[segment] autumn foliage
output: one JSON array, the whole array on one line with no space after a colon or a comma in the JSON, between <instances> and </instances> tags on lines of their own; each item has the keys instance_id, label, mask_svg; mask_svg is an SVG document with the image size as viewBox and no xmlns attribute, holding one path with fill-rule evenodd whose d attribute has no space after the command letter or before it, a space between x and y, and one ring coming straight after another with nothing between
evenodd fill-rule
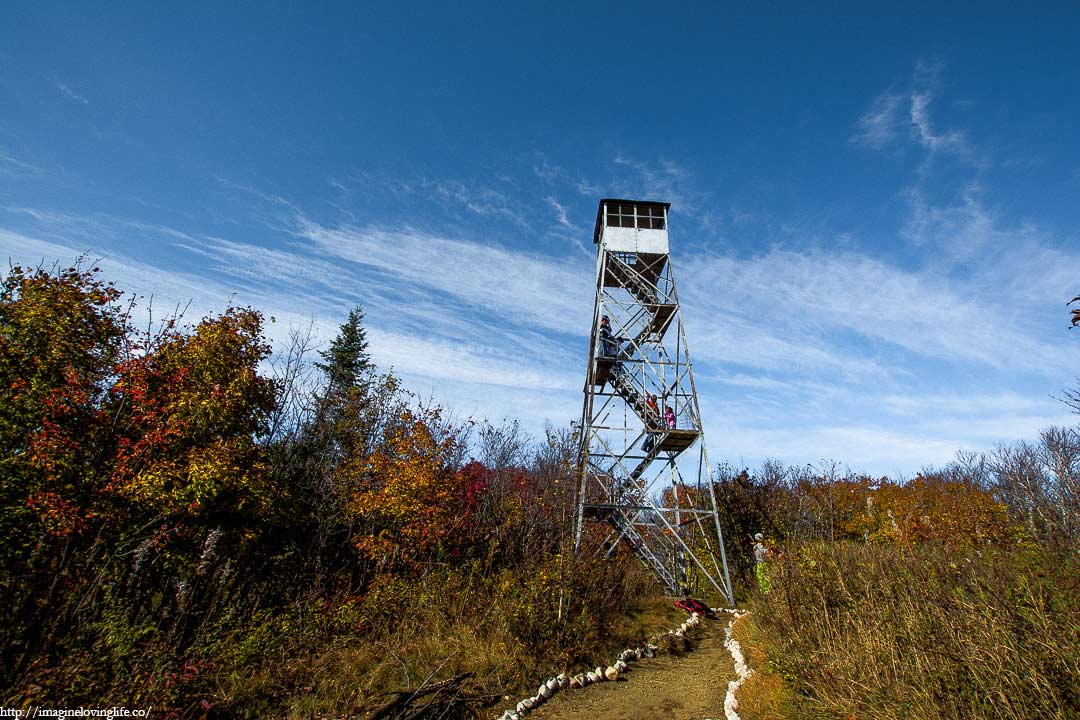
<instances>
[{"instance_id":1,"label":"autumn foliage","mask_svg":"<svg viewBox=\"0 0 1080 720\"><path fill-rule=\"evenodd\" d=\"M1045 430L1039 445L1001 446L987 456L964 452L946 468L928 470L905 483L838 473L833 465L818 471L769 463L756 473L719 468L715 487L730 535L729 556L738 572L748 577L754 560L749 550L749 533L762 531L772 552L764 564L767 592L747 590L744 603L752 608L755 631L769 658L760 681L747 687L746 707L766 706L764 695L782 685L791 716L881 718L994 718L1073 717L1080 709L1075 698L1080 697L1080 616L1074 599L1080 588L1080 570L1076 558L1075 458L1080 457L1080 436L1070 429ZM1030 674L1016 672L1020 668L1039 668Z\"/></svg>"},{"instance_id":2,"label":"autumn foliage","mask_svg":"<svg viewBox=\"0 0 1080 720\"><path fill-rule=\"evenodd\" d=\"M305 673L290 662L332 663L338 637L397 644L398 658L422 652L422 646L403 645L403 608L423 596L434 610L423 622L441 623L452 599L460 617L462 641L497 644L477 657L519 656L519 673L499 678L513 686L537 664L563 661L614 640L604 630L618 619L592 600L603 593L608 611L630 606L644 575L621 564L575 563L563 553L570 517L570 435L554 429L534 454L516 424L503 430L481 422L480 450L503 441L500 457L468 462L472 421L458 422L411 396L392 374L380 374L367 356L362 309L353 310L334 342L312 363L304 341L283 351L285 368L275 365L258 310L233 307L189 325L176 315L142 330L132 321L139 305L80 264L52 271L14 267L2 284L0 319L0 583L0 684L7 704L64 706L124 701L152 705L164 716L280 714L294 692L289 685ZM381 658L373 660L350 694L348 703L378 702L368 682L401 683L398 671L379 681ZM490 701L490 694L459 686L455 701L470 713ZM413 658L425 675L447 658ZM330 693L322 702L347 702Z\"/></svg>"},{"instance_id":3,"label":"autumn foliage","mask_svg":"<svg viewBox=\"0 0 1080 720\"><path fill-rule=\"evenodd\" d=\"M98 439L109 421L102 408L106 388L125 346L127 317L116 304L120 294L115 288L72 267L56 273L31 272L15 267L3 283L0 299L0 445L0 471L3 475L4 564L25 560L32 548L32 534L26 531L39 523L49 536L65 536L85 529L93 511L100 479L95 467L105 451ZM88 476L98 481L87 483Z\"/></svg>"},{"instance_id":4,"label":"autumn foliage","mask_svg":"<svg viewBox=\"0 0 1080 720\"><path fill-rule=\"evenodd\" d=\"M392 691L471 672L438 707L439 717L475 717L508 691L526 690L542 672L597 663L642 633L631 617L658 587L626 552L605 560L573 556L575 435L552 427L536 442L515 422L463 420L410 394L393 374L379 372L368 355L362 308L352 309L333 342L313 359L310 338L294 333L291 344L272 353L257 309L233 307L190 324L173 315L144 330L133 321L148 313L89 268L79 265L51 270L12 267L0 288L0 674L5 706L152 705L161 717L307 717L371 713ZM886 550L909 560L934 547L974 555L1048 546L1074 550L1080 533L1075 486L1080 439L1065 431L1044 435L1042 446L1004 448L975 472L930 471L906 483L768 464L756 475L719 468L714 480L728 556L737 578L750 572L749 537L761 530L773 546L790 548L791 571L827 583L798 549L824 544Z\"/></svg>"},{"instance_id":5,"label":"autumn foliage","mask_svg":"<svg viewBox=\"0 0 1080 720\"><path fill-rule=\"evenodd\" d=\"M261 337L261 315L249 309L232 308L219 317L206 318L187 333L171 328L140 349L147 351L119 363L104 409L116 419L112 437L115 444L109 490L147 511L169 516L251 512L274 501L267 480L265 453L256 440L265 432L267 419L276 399L272 381L257 374L258 364L268 356L270 348Z\"/></svg>"},{"instance_id":6,"label":"autumn foliage","mask_svg":"<svg viewBox=\"0 0 1080 720\"><path fill-rule=\"evenodd\" d=\"M423 560L434 560L454 538L455 529L469 524L469 516L459 492L459 477L444 470L455 439L450 436L437 441L430 429L435 418L426 421L405 410L395 424L387 429L381 445L368 456L351 457L339 467L339 483L354 489L347 506L349 513L364 520L363 530L353 542L361 555L378 562L383 570L411 568Z\"/></svg>"}]
</instances>

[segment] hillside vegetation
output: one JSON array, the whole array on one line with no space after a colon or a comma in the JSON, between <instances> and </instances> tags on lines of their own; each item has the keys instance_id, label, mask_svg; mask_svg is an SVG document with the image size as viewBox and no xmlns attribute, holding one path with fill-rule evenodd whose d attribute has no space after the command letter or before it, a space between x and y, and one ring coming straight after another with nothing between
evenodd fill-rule
<instances>
[{"instance_id":1,"label":"hillside vegetation","mask_svg":"<svg viewBox=\"0 0 1080 720\"><path fill-rule=\"evenodd\" d=\"M596 658L646 631L632 619L654 589L636 563L573 559L566 546L572 515L572 437L554 428L539 443L530 442L515 424L461 423L410 395L393 375L378 372L368 359L362 312L354 309L331 346L312 358L304 335L272 361L259 312L236 307L188 326L171 316L148 330L134 327L131 303L92 270L76 266L52 272L12 268L0 295L0 513L0 704L9 707L154 706L155 716L290 717L362 715L426 687L444 690L411 699L465 717L554 668Z\"/></svg>"},{"instance_id":2,"label":"hillside vegetation","mask_svg":"<svg viewBox=\"0 0 1080 720\"><path fill-rule=\"evenodd\" d=\"M419 399L369 360L361 308L353 309L331 345L315 353L303 332L272 356L258 310L234 307L189 325L174 315L137 328L135 304L91 269L78 265L51 271L13 267L0 286L0 633L0 705L7 707L155 707L154 717L477 717L557 671L593 666L667 622L655 582L630 556L601 560L569 551L574 507L574 436L556 427L534 442L513 422L466 421ZM727 552L742 600L754 606L755 657L772 669L754 682L778 698L759 717L1074 717L1078 716L1078 468L1080 443L1075 430L1051 429L1036 443L1003 447L988 456L969 455L905 484L769 463L757 475L719 467L714 476ZM749 537L761 530L774 550L762 594L753 575Z\"/></svg>"},{"instance_id":3,"label":"hillside vegetation","mask_svg":"<svg viewBox=\"0 0 1080 720\"><path fill-rule=\"evenodd\" d=\"M759 672L741 691L740 713L744 720L767 718L926 718L1080 718L1080 568L1077 493L1080 482L1080 433L1070 429L1049 429L1038 443L1003 447L988 456L969 455L939 472L928 472L903 485L883 479L832 477L769 464L758 474L727 472L719 483L731 526L768 528L773 555L766 561L766 586L754 590L746 600L754 610L738 632ZM751 588L750 558L745 551L735 559Z\"/></svg>"}]
</instances>

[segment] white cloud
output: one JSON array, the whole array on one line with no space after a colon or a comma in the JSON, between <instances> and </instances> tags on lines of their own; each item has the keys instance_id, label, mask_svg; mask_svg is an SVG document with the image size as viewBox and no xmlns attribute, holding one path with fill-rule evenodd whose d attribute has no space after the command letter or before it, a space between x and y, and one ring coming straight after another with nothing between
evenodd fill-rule
<instances>
[{"instance_id":1,"label":"white cloud","mask_svg":"<svg viewBox=\"0 0 1080 720\"><path fill-rule=\"evenodd\" d=\"M0 176L32 176L45 174L46 171L42 168L17 158L0 147Z\"/></svg>"},{"instance_id":2,"label":"white cloud","mask_svg":"<svg viewBox=\"0 0 1080 720\"><path fill-rule=\"evenodd\" d=\"M7 261L14 265L35 267L41 264L48 269L55 260L62 263L73 262L82 251L74 250L69 246L29 237L21 234L8 231L0 228L0 252Z\"/></svg>"},{"instance_id":3,"label":"white cloud","mask_svg":"<svg viewBox=\"0 0 1080 720\"><path fill-rule=\"evenodd\" d=\"M611 184L609 196L632 199L655 200L670 202L679 212L693 214L701 208L705 200L704 194L694 187L692 176L686 169L674 162L663 159L654 164L629 157L619 153L612 162L634 172L630 177L621 176Z\"/></svg>"},{"instance_id":4,"label":"white cloud","mask_svg":"<svg viewBox=\"0 0 1080 720\"><path fill-rule=\"evenodd\" d=\"M882 406L889 411L906 415L919 416L944 413L956 416L972 416L999 415L1005 413L1021 414L1026 413L1045 412L1053 401L1048 398L1039 398L1008 391L978 395L951 393L887 395L878 399Z\"/></svg>"},{"instance_id":5,"label":"white cloud","mask_svg":"<svg viewBox=\"0 0 1080 720\"><path fill-rule=\"evenodd\" d=\"M903 137L905 128L909 129L910 138L932 154L939 153L949 153L957 155L967 155L972 152L965 133L961 131L935 131L932 125L930 113L942 67L941 63L921 61L916 64L910 89L900 92L890 90L878 96L856 122L856 130L850 138L852 142L880 150Z\"/></svg>"},{"instance_id":6,"label":"white cloud","mask_svg":"<svg viewBox=\"0 0 1080 720\"><path fill-rule=\"evenodd\" d=\"M935 437L931 434L915 433L866 423L850 424L821 424L788 426L781 433L772 428L746 427L740 423L720 420L707 427L709 435L710 459L713 463L724 462L737 465L756 466L768 459L776 459L788 464L822 466L834 461L842 463L855 472L896 476L913 471L912 458L920 458L918 468L928 464L944 464L954 457L958 447L952 439Z\"/></svg>"},{"instance_id":7,"label":"white cloud","mask_svg":"<svg viewBox=\"0 0 1080 720\"><path fill-rule=\"evenodd\" d=\"M1058 402L1046 396L1025 395L991 386L970 392L921 392L904 383L888 391L873 382L864 384L788 381L783 377L763 382L752 376L734 376L731 390L713 393L703 401L703 413L713 459L752 466L772 457L793 464L834 460L848 464L853 470L894 476L949 462L958 450L988 451L998 444L1036 436L1040 429L1053 425L1075 426L1077 420Z\"/></svg>"},{"instance_id":8,"label":"white cloud","mask_svg":"<svg viewBox=\"0 0 1080 720\"><path fill-rule=\"evenodd\" d=\"M983 448L1059 418L1059 412L1008 390L1007 374L1025 374L1049 385L1071 355L1035 327L1032 296L1042 297L1080 275L1080 254L1051 247L1034 226L1004 227L973 187L954 205L937 205L921 187L907 192L910 214L901 236L931 258L922 265L899 265L859 250L860 238L849 238L822 251L782 245L752 256L683 253L674 259L705 420L716 458L781 458L793 463L832 458L878 473L949 461L958 448ZM0 245L19 257L73 257L82 243L104 258L105 275L126 289L154 295L158 308L194 297L191 315L222 310L231 299L279 318L267 331L280 343L291 328L314 322L317 337L326 343L353 304L366 306L373 356L382 367L392 366L421 396L429 391L465 415L520 417L535 434L545 418L561 422L578 416L594 281L592 260L527 251L458 229L452 234L421 226L316 222L287 199L221 180L223 186L249 194L267 226L280 232L257 244L108 215L78 216L27 208L14 209L20 222L35 226L34 233L0 233ZM933 154L953 142L930 124L928 105L922 106L921 122L906 116L912 96L894 94L862 128L864 145L885 147L910 126L911 138ZM421 180L428 199L484 219L520 226L513 193L473 188L461 182ZM703 199L686 169L661 161L650 165L619 157L615 164L631 171L614 194L686 196L680 210ZM536 173L553 186L537 194L555 213L546 221L559 238L580 232L560 198L574 197L573 177L547 166ZM942 391L939 377L928 366L961 373L994 375L982 396Z\"/></svg>"},{"instance_id":9,"label":"white cloud","mask_svg":"<svg viewBox=\"0 0 1080 720\"><path fill-rule=\"evenodd\" d=\"M1042 325L1041 319L1051 319L1053 306L1071 297L1080 273L1080 252L1061 249L1034 224L1027 222L1014 226L1004 226L981 199L979 189L973 185L967 188L958 202L950 205L932 205L920 188L909 188L904 194L908 202L909 212L900 235L924 252L931 253L942 273L958 274L966 279L960 286L970 298L999 312L1007 305L1011 316L1022 315L1028 325Z\"/></svg>"},{"instance_id":10,"label":"white cloud","mask_svg":"<svg viewBox=\"0 0 1080 720\"><path fill-rule=\"evenodd\" d=\"M768 318L756 316L739 307L738 301L730 296L710 297L704 292L683 293L682 301L693 357L713 363L730 363L753 369L801 374L822 371L837 372L847 377L872 375L881 376L885 371L873 361L848 352L836 352L815 333L800 331L789 334L769 324ZM760 302L762 297L745 299L749 302Z\"/></svg>"},{"instance_id":11,"label":"white cloud","mask_svg":"<svg viewBox=\"0 0 1080 720\"><path fill-rule=\"evenodd\" d=\"M905 99L901 94L884 93L873 101L871 106L859 119L856 124L857 132L852 136L851 141L877 149L881 149L896 138L901 124L901 106Z\"/></svg>"},{"instance_id":12,"label":"white cloud","mask_svg":"<svg viewBox=\"0 0 1080 720\"><path fill-rule=\"evenodd\" d=\"M191 302L188 320L197 319L203 315L224 309L234 295L234 290L204 278L159 268L116 253L109 253L91 246L84 247L64 242L52 242L0 229L0 251L16 264L35 266L40 263L46 268L51 268L53 263L70 264L79 256L85 254L100 268L104 279L115 283L122 292L143 296L144 300L136 307L136 322L145 321L149 316L151 299L153 303L153 313L157 318Z\"/></svg>"},{"instance_id":13,"label":"white cloud","mask_svg":"<svg viewBox=\"0 0 1080 720\"><path fill-rule=\"evenodd\" d=\"M1076 426L1076 417L1049 407L1047 412L1037 413L1005 413L973 418L961 417L946 417L928 420L921 428L923 433L950 440L957 449L988 450L1000 443L1011 443L1021 439L1030 439L1036 437L1041 430L1051 426Z\"/></svg>"},{"instance_id":14,"label":"white cloud","mask_svg":"<svg viewBox=\"0 0 1080 720\"><path fill-rule=\"evenodd\" d=\"M304 220L296 235L312 242L323 256L373 269L392 276L410 293L420 289L446 294L454 303L464 303L472 308L460 306L449 308L451 314L468 314L475 310L487 310L514 325L529 325L579 336L586 334L591 310L591 271L581 272L580 261L561 262L553 258L514 251L494 245L443 237L411 228L346 227L329 228Z\"/></svg>"},{"instance_id":15,"label":"white cloud","mask_svg":"<svg viewBox=\"0 0 1080 720\"><path fill-rule=\"evenodd\" d=\"M964 133L957 131L941 133L936 133L932 130L929 115L929 107L932 95L928 92L916 92L911 94L910 118L918 140L931 152L948 152L962 154L969 152L969 148Z\"/></svg>"},{"instance_id":16,"label":"white cloud","mask_svg":"<svg viewBox=\"0 0 1080 720\"><path fill-rule=\"evenodd\" d=\"M983 255L989 247L1001 246L1003 242L1019 239L1012 233L998 231L990 214L978 199L978 187L968 186L958 204L934 207L928 200L924 191L915 186L903 192L908 204L908 215L901 229L901 236L918 246L925 246L946 251L951 260L964 260Z\"/></svg>"},{"instance_id":17,"label":"white cloud","mask_svg":"<svg viewBox=\"0 0 1080 720\"><path fill-rule=\"evenodd\" d=\"M1024 323L999 304L991 289L953 279L929 269L919 272L902 269L857 253L776 250L745 260L728 257L711 257L695 264L684 295L691 319L714 318L696 333L712 344L711 352L733 362L753 362L775 370L786 362L793 367L834 367L858 374L882 369L866 348L852 353L851 341L843 336L849 332L873 341L884 341L913 354L958 363L974 363L995 368L1056 373L1070 358L1065 349L1028 332Z\"/></svg>"},{"instance_id":18,"label":"white cloud","mask_svg":"<svg viewBox=\"0 0 1080 720\"><path fill-rule=\"evenodd\" d=\"M372 326L369 333L374 358L381 366L392 366L403 373L452 383L463 382L478 385L513 387L525 390L575 390L580 384L579 379L562 368L508 348L447 341L439 341Z\"/></svg>"},{"instance_id":19,"label":"white cloud","mask_svg":"<svg viewBox=\"0 0 1080 720\"><path fill-rule=\"evenodd\" d=\"M561 204L552 196L545 197L545 201L556 211L557 220L559 225L571 231L578 232L578 228L574 224L569 221L566 208Z\"/></svg>"},{"instance_id":20,"label":"white cloud","mask_svg":"<svg viewBox=\"0 0 1080 720\"><path fill-rule=\"evenodd\" d=\"M57 82L57 88L60 93L69 99L84 105L88 105L89 101L87 98L71 89L68 85L62 82Z\"/></svg>"},{"instance_id":21,"label":"white cloud","mask_svg":"<svg viewBox=\"0 0 1080 720\"><path fill-rule=\"evenodd\" d=\"M479 216L501 218L521 227L529 227L525 216L503 192L489 187L470 185L454 180L427 180L422 184L447 206L463 208Z\"/></svg>"}]
</instances>

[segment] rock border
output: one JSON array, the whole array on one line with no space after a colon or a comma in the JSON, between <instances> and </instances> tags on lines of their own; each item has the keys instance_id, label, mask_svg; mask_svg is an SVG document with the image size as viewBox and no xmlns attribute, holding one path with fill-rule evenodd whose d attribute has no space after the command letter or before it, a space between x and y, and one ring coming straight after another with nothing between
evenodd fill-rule
<instances>
[{"instance_id":1,"label":"rock border","mask_svg":"<svg viewBox=\"0 0 1080 720\"><path fill-rule=\"evenodd\" d=\"M666 637L683 638L693 629L701 625L701 615L693 612L690 617L677 628L654 636L651 641L633 649L625 649L612 664L606 667L598 666L592 670L570 676L562 673L547 680L540 685L536 694L522 699L512 709L508 709L495 720L520 720L563 689L580 689L599 682L614 681L629 670L630 663L646 658L654 657L659 651L659 647L654 642ZM727 630L730 637L730 623Z\"/></svg>"},{"instance_id":2,"label":"rock border","mask_svg":"<svg viewBox=\"0 0 1080 720\"><path fill-rule=\"evenodd\" d=\"M737 712L738 702L736 693L739 688L753 673L753 669L749 668L742 653L740 643L732 637L734 622L744 616L749 614L749 611L742 611L732 608L723 611L730 613L732 617L725 629L725 636L724 645L732 656L736 676L735 680L729 681L724 704L725 720L742 720Z\"/></svg>"}]
</instances>

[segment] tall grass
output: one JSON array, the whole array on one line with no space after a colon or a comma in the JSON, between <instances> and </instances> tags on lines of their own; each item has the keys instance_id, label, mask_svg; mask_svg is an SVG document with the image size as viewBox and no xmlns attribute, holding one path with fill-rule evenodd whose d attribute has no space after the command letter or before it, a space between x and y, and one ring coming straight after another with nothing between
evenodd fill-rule
<instances>
[{"instance_id":1,"label":"tall grass","mask_svg":"<svg viewBox=\"0 0 1080 720\"><path fill-rule=\"evenodd\" d=\"M438 713L443 717L478 717L505 693L523 692L554 671L598 663L646 631L629 619L646 608L645 600L654 590L651 578L630 564L594 561L570 561L563 567L558 559L548 558L525 567L509 568L490 575L453 567L416 579L385 578L362 596L343 598L304 623L294 623L275 635L276 649L262 647L250 658L239 657L218 671L220 710L232 716L302 718L345 715L368 716L400 692L414 692L457 675L465 678L452 697L439 698ZM245 644L242 638L227 638L220 649L233 653ZM249 637L259 634L248 628Z\"/></svg>"},{"instance_id":2,"label":"tall grass","mask_svg":"<svg viewBox=\"0 0 1080 720\"><path fill-rule=\"evenodd\" d=\"M936 543L882 545L840 542L803 544L771 562L772 582L770 593L757 599L758 621L775 642L773 664L808 701L805 705L813 715L874 719L1005 718L1080 718L1080 558L1033 547L959 549Z\"/></svg>"}]
</instances>

